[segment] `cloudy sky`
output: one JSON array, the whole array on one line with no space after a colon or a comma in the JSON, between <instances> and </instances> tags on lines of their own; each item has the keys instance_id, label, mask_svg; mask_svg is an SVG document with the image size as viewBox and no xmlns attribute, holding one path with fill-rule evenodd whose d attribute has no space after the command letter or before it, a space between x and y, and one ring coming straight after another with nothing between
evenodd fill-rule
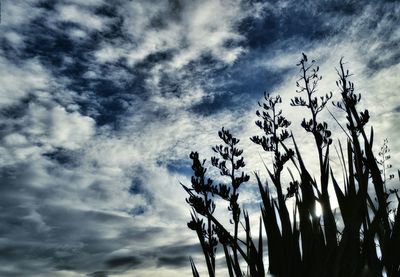
<instances>
[{"instance_id":1,"label":"cloudy sky","mask_svg":"<svg viewBox=\"0 0 400 277\"><path fill-rule=\"evenodd\" d=\"M315 157L307 148L311 140L298 126L306 111L288 106L288 100L295 95L296 65L303 51L319 63L322 77L320 92L337 92L335 67L342 56L353 75L356 89L363 94L363 105L370 110L378 145L388 136L394 167L400 163L400 125L398 120L400 113L400 6L398 1L328 0L305 1L293 0L255 1L249 0L162 0L158 1L98 0L43 1L39 0L1 0L0 49L0 276L187 276L190 272L188 256L193 256L200 268L204 268L195 234L185 227L190 211L185 202L185 195L179 183L189 184L191 174L189 152L197 149L205 159L211 156L210 146L218 142L217 131L223 126L230 129L241 141L249 172L262 168L261 156L268 162L269 157L249 141L249 136L260 134L254 123L257 104L265 91L282 94L284 111L292 122L294 133L309 161ZM241 202L251 210L259 201L252 181L243 188ZM341 131L326 113L326 120L332 122L331 129ZM330 105L331 112L342 115Z\"/></svg>"}]
</instances>

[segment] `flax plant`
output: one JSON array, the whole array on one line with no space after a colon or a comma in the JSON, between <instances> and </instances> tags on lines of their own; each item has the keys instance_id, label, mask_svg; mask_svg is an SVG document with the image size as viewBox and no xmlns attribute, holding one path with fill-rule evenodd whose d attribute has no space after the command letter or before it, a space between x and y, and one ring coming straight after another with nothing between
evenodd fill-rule
<instances>
[{"instance_id":1,"label":"flax plant","mask_svg":"<svg viewBox=\"0 0 400 277\"><path fill-rule=\"evenodd\" d=\"M258 248L255 245L251 236L249 216L244 210L243 214L238 203L240 185L250 180L250 177L241 170L245 167L244 159L242 156L243 150L237 148L239 140L232 135L229 130L223 129L217 133L224 144L216 145L211 149L220 156L211 158L211 164L219 169L221 176L226 177L230 182L226 184L222 183L215 185L212 179L206 177L205 159L200 163L198 152L193 152L189 155L193 162L192 168L194 172L191 188L181 184L189 196L186 200L189 205L193 208L191 216L192 220L188 223L188 227L197 233L206 261L209 276L215 276L215 253L217 242L215 236L223 247L228 270L230 276L241 276L245 275L240 265L241 258L247 265L247 269L251 276L263 276L265 272L264 268L262 250L262 239L259 241ZM230 222L233 226L233 236L213 215L215 208L214 197L218 197L228 202L228 210L231 214L231 218ZM243 229L246 235L245 241L238 238L240 218L244 219ZM198 272L194 262L190 259L193 275L198 277ZM261 222L259 234L261 238ZM203 223L204 219L207 223Z\"/></svg>"},{"instance_id":2,"label":"flax plant","mask_svg":"<svg viewBox=\"0 0 400 277\"><path fill-rule=\"evenodd\" d=\"M238 202L239 195L238 190L241 184L248 181L250 177L243 172L237 174L241 168L245 168L244 158L241 156L244 150L241 150L236 147L240 140L234 137L228 130L223 129L217 133L222 141L223 141L225 145L220 144L212 147L212 150L220 156L218 157L212 157L211 160L213 166L217 167L220 171L221 176L229 177L230 185L220 184L218 189L214 189L214 193L218 195L229 202L228 210L232 213L232 218L230 222L234 225L234 231L233 238L236 242L238 239L238 230L241 211ZM233 252L233 267L237 276L241 276L241 271L239 265L238 252L236 247L234 244L232 248Z\"/></svg>"},{"instance_id":3,"label":"flax plant","mask_svg":"<svg viewBox=\"0 0 400 277\"><path fill-rule=\"evenodd\" d=\"M257 110L256 114L261 120L256 120L256 125L265 132L262 137L254 136L250 138L251 141L261 146L265 152L273 152L272 171L266 168L277 193L277 200L273 199L269 193L269 187L264 188L258 181L263 204L261 211L264 222L268 240L269 260L270 271L280 275L286 275L290 274L295 265L300 261L298 257L299 249L297 242L297 233L292 231L289 213L285 202L286 198L283 192L281 180L281 175L285 165L293 156L294 152L290 149L285 152L281 152L281 144L291 136L288 129L291 123L282 115L282 110L278 108L282 101L280 96L273 97L269 94L264 93L264 103L258 103L262 110ZM276 220L275 209L277 211L281 220L281 229ZM292 190L297 190L297 184L292 183ZM257 173L255 178L259 181Z\"/></svg>"},{"instance_id":4,"label":"flax plant","mask_svg":"<svg viewBox=\"0 0 400 277\"><path fill-rule=\"evenodd\" d=\"M250 180L243 171L244 163L241 150L237 149L238 139L224 128L218 133L224 144L212 148L220 157L212 157L211 162L230 183L215 185L206 175L205 161L200 162L197 153L191 153L194 174L191 188L182 185L189 195L187 202L193 207L192 220L187 226L196 231L205 256L209 276L215 276L215 253L218 242L223 246L229 276L244 276L240 261L245 262L249 276L264 276L262 221L267 239L269 265L268 273L274 276L356 277L367 276L400 276L400 199L398 188L386 189L387 181L393 179L393 174L388 174L390 156L386 139L376 159L373 150L373 127L367 133L367 126L370 116L368 110L357 111L361 97L350 80L351 74L346 70L342 58L339 63L337 86L342 99L332 104L342 111L346 119L346 127L340 126L347 136L346 148L339 142L336 151L341 166L340 170L330 168L331 159L330 148L332 141L328 123L320 120L319 115L331 100L332 93L319 96L318 83L321 79L315 60L310 61L304 53L297 66L301 69L296 83L298 96L291 99L291 106L307 108L310 119L304 119L300 124L313 138L319 166L319 177L317 181L308 170L295 139L289 129L291 123L284 116L279 108L283 98L266 94L256 114L260 119L255 123L265 134L251 137L251 141L261 146L264 151L273 153L271 164L266 166L270 182L262 182L259 175L255 173L261 200L260 228L257 248L251 234L251 226L247 212L239 208L239 185ZM215 196L228 201L233 234L214 217ZM282 182L281 176L284 169L288 170L292 181ZM287 200L294 197L293 213L290 217ZM190 259L193 276L200 276L194 262ZM238 229L241 225L246 238L239 238ZM320 217L316 212L317 203L323 209ZM338 213L331 203L332 199L338 202ZM292 142L292 149L287 142L290 138ZM328 194L331 187L335 195ZM273 188L277 195L271 194ZM298 174L292 174L294 168Z\"/></svg>"}]
</instances>

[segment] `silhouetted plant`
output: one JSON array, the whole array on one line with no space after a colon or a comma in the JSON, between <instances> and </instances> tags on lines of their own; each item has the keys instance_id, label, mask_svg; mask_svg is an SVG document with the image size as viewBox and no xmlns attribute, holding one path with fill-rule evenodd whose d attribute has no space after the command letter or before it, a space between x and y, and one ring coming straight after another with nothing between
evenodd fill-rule
<instances>
[{"instance_id":1,"label":"silhouetted plant","mask_svg":"<svg viewBox=\"0 0 400 277\"><path fill-rule=\"evenodd\" d=\"M231 224L234 224L234 233L233 238L236 242L238 238L238 233L239 221L241 213L241 210L238 203L238 199L239 195L238 190L241 184L248 181L250 177L243 172L238 171L245 166L244 159L241 155L244 152L236 147L240 140L232 136L232 135L229 131L222 128L222 130L218 132L219 138L223 141L225 145L219 144L211 149L221 157L212 157L211 160L213 166L217 167L220 171L221 176L229 177L230 181L230 185L220 184L218 188L215 187L214 193L219 195L225 200L229 201L228 209L232 214ZM233 253L233 267L237 275L241 275L237 250L234 244L232 245Z\"/></svg>"},{"instance_id":2,"label":"silhouetted plant","mask_svg":"<svg viewBox=\"0 0 400 277\"><path fill-rule=\"evenodd\" d=\"M238 240L238 229L241 216L241 210L238 203L238 199L239 195L238 190L240 185L248 181L250 177L242 171L245 165L242 155L243 151L237 148L239 140L232 135L229 131L223 128L218 134L224 144L217 145L211 149L220 156L211 158L212 165L219 169L221 176L228 177L231 183L225 184L213 185L213 180L204 176L207 170L204 167L205 159L201 163L197 152L191 152L190 157L193 161L192 168L194 172L191 189L181 184L190 196L186 200L193 209L192 214L192 220L188 223L188 227L197 233L206 260L209 276L215 276L215 247L217 244L216 235L223 248L230 276L243 276L240 264L239 254L247 264L249 272L254 276L260 276L264 275L264 267L262 257L259 253L259 250L262 254L262 241L259 242L258 251L251 238L249 217L247 213L243 213L243 218L245 222L244 230L246 234L246 241ZM230 221L233 225L233 237L213 215L215 209L215 205L213 199L216 196L229 202L228 209L231 213L232 217ZM195 277L198 273L196 267L191 259L192 271ZM203 223L203 219L199 219L199 215L206 219L207 224ZM239 245L243 243L246 249L245 252Z\"/></svg>"},{"instance_id":3,"label":"silhouetted plant","mask_svg":"<svg viewBox=\"0 0 400 277\"><path fill-rule=\"evenodd\" d=\"M324 255L332 255L337 243L336 236L336 224L330 202L330 198L328 190L329 176L329 147L332 142L331 136L331 132L328 128L328 124L325 121L319 122L318 116L323 110L328 102L332 97L332 93L317 97L318 83L322 78L319 74L319 67L313 59L310 64L307 57L303 52L301 61L296 65L300 67L300 78L296 83L297 88L296 92L300 94L305 94L305 99L302 96L291 99L291 106L305 106L310 112L311 117L309 120L303 119L301 125L305 130L313 135L318 156L320 171L320 191L316 199L319 203L322 209L323 225L326 243L326 250L324 244L318 245L314 244L312 250L306 247L312 243L306 239L314 240L316 236L321 236L321 234L317 234L306 236L302 240L304 256L303 263L307 258L310 264L316 263L325 259ZM319 233L319 219L315 214L316 209L315 205L316 201L303 201L297 204L304 205L309 202L310 205L305 206L313 220L314 229L316 233ZM316 181L308 180L305 182L316 185ZM303 192L303 197L309 194L311 192ZM303 175L309 176L309 173Z\"/></svg>"},{"instance_id":4,"label":"silhouetted plant","mask_svg":"<svg viewBox=\"0 0 400 277\"><path fill-rule=\"evenodd\" d=\"M389 155L390 149L388 145L388 139L386 138L381 148L380 147L380 151L378 154L380 158L377 161L379 165L380 165L382 169L380 171L383 177L383 181L385 184L387 180L391 180L394 178L394 174L389 174L387 177L387 170L391 168L392 168L392 166L389 162L389 161L391 158L390 153Z\"/></svg>"},{"instance_id":5,"label":"silhouetted plant","mask_svg":"<svg viewBox=\"0 0 400 277\"><path fill-rule=\"evenodd\" d=\"M262 119L255 122L256 126L263 130L265 134L263 137L254 136L249 139L259 145L261 145L264 151L274 153L273 163L273 172L266 168L273 183L276 189L278 200L276 201L269 196L268 188L259 187L263 202L262 213L264 220L265 228L267 232L269 255L269 266L272 272L283 274L290 271L292 267L288 266L287 260L295 263L296 261L292 254L299 250L297 245L293 244L296 235L292 231L289 213L286 206L285 201L289 196L293 196L298 187L298 182L292 181L287 193L286 198L282 191L281 176L285 163L289 161L294 155L293 150L287 148L283 155L280 150L282 148L281 144L286 140L291 137L288 130L291 123L282 115L282 111L278 106L282 101L280 96L273 97L268 94L264 93L264 98L265 102L257 104L263 109L261 112L257 110L256 115ZM279 226L274 220L275 216L269 217L275 213L276 208L281 219L281 223L282 235Z\"/></svg>"},{"instance_id":6,"label":"silhouetted plant","mask_svg":"<svg viewBox=\"0 0 400 277\"><path fill-rule=\"evenodd\" d=\"M188 224L188 227L196 232L200 241L206 261L210 277L215 275L215 253L218 242L216 235L215 225L207 215L209 214L213 214L215 210L215 204L210 194L213 192L213 181L209 178L205 178L206 168L204 168L205 159L201 162L197 152L193 152L189 155L192 160L192 168L194 175L191 179L192 188L190 189L183 185L182 185L189 194L190 196L186 199L187 203L193 207L193 211L191 215L192 219ZM197 214L199 214L207 219L207 223L203 223L203 219L199 218ZM196 270L193 261L191 261L193 270Z\"/></svg>"},{"instance_id":7,"label":"silhouetted plant","mask_svg":"<svg viewBox=\"0 0 400 277\"><path fill-rule=\"evenodd\" d=\"M362 96L355 92L355 86L349 79L351 75L341 59L337 71L339 79L336 83L342 98L333 105L344 111L347 123L345 132L348 138L346 150L339 141L338 157L343 170L337 174L330 166L331 133L326 122L319 120L319 115L332 97L332 92L318 97L319 68L313 59L310 63L304 53L299 63L300 77L296 83L300 95L291 99L291 106L303 106L309 110L311 118L302 120L301 126L313 136L319 163L319 181L315 180L307 168L294 137L288 130L290 123L278 108L282 100L280 96L264 95L265 103L258 103L262 110L255 112L260 119L255 124L265 132L263 136L254 136L250 139L268 152L273 152L272 169L265 167L277 193L276 198L270 191L270 184L263 185L258 174L255 174L261 197L261 215L268 241L269 273L276 276L324 276L328 277L353 276L383 276L383 271L389 276L400 276L400 199L397 188L386 189L386 181L395 177L385 171L390 168L387 139L382 147L377 161L372 150L373 142L373 128L368 137L365 129L369 119L368 109L358 113L357 106ZM249 217L246 211L242 212L238 201L240 184L249 181L249 176L239 171L245 165L241 156L242 151L236 148L238 141L227 130L223 129L218 134L225 143L212 148L220 157L211 157L212 165L218 168L222 176L229 177L230 184L213 185L212 181L205 177L206 170L197 153L191 153L194 174L191 189L182 185L189 194L188 203L193 207L192 220L188 226L197 232L206 260L210 277L215 275L215 249L218 239L224 250L229 276L242 276L239 256L243 259L251 276L264 276L261 218L257 248L252 238ZM215 207L212 197L219 197L229 202L229 210L232 214L231 222L234 226L232 235L213 215ZM330 184L333 188L340 212L336 213L332 206L328 188ZM288 169L292 181L282 184L281 175L284 168ZM293 215L289 216L287 198L294 198ZM243 227L245 238L238 238L239 222ZM194 262L190 259L193 276L199 276ZM323 210L320 217L316 212L317 202ZM285 142L292 137L293 151ZM299 178L295 177L290 168L297 170ZM338 174L342 176L343 181L339 185ZM397 201L397 207L393 208L393 201ZM282 191L285 186L287 190L286 196ZM340 220L343 224L337 224L336 220Z\"/></svg>"}]
</instances>

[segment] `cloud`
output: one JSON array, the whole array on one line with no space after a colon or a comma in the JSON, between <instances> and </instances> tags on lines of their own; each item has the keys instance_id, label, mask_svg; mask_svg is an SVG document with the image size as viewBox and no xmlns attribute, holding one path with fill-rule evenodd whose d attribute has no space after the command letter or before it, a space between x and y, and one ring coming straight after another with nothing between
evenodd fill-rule
<instances>
[{"instance_id":1,"label":"cloud","mask_svg":"<svg viewBox=\"0 0 400 277\"><path fill-rule=\"evenodd\" d=\"M187 265L187 257L186 255L182 256L178 256L174 255L176 256L163 256L158 258L158 265L161 267L165 266L182 267L186 265Z\"/></svg>"},{"instance_id":2,"label":"cloud","mask_svg":"<svg viewBox=\"0 0 400 277\"><path fill-rule=\"evenodd\" d=\"M58 7L58 20L62 21L67 22L75 23L79 25L89 29L100 30L104 27L103 22L103 20L89 12L74 5L62 5Z\"/></svg>"},{"instance_id":3,"label":"cloud","mask_svg":"<svg viewBox=\"0 0 400 277\"><path fill-rule=\"evenodd\" d=\"M2 26L7 28L12 27L22 26L26 24L41 14L38 9L35 9L35 5L39 2L35 0L29 0L23 2L12 4L9 2L2 3Z\"/></svg>"},{"instance_id":4,"label":"cloud","mask_svg":"<svg viewBox=\"0 0 400 277\"><path fill-rule=\"evenodd\" d=\"M191 3L176 1L172 1L155 6L145 2L131 2L119 7L118 12L125 19L121 27L121 31L125 36L103 42L94 54L99 63L122 62L133 68L143 68L144 79L147 93L153 96L157 99L174 101L174 97L186 95L186 90L190 96L202 90L198 87L206 78L205 74L209 71L207 60L215 61L217 66L230 65L246 51L240 44L245 38L239 32L238 25L241 20L250 15L251 9L238 1L205 1ZM166 93L170 86L173 90L171 94Z\"/></svg>"},{"instance_id":5,"label":"cloud","mask_svg":"<svg viewBox=\"0 0 400 277\"><path fill-rule=\"evenodd\" d=\"M25 128L24 131L34 139L38 143L49 144L53 147L62 147L66 149L75 149L80 148L82 144L90 139L94 132L94 120L89 117L83 116L76 112L68 113L63 107L57 106L50 108L32 104L27 113L27 118L25 121L30 127Z\"/></svg>"},{"instance_id":6,"label":"cloud","mask_svg":"<svg viewBox=\"0 0 400 277\"><path fill-rule=\"evenodd\" d=\"M45 97L47 93L43 90L48 87L49 79L48 74L41 64L36 60L32 60L22 63L15 64L2 56L0 59L0 70L1 74L0 81L2 85L0 89L1 96L0 99L0 106L10 105L18 103L23 98L28 96L29 94L40 93Z\"/></svg>"},{"instance_id":7,"label":"cloud","mask_svg":"<svg viewBox=\"0 0 400 277\"><path fill-rule=\"evenodd\" d=\"M122 267L126 266L131 267L140 264L141 262L139 259L134 256L127 256L125 257L120 257L112 258L106 261L107 266L110 268Z\"/></svg>"}]
</instances>

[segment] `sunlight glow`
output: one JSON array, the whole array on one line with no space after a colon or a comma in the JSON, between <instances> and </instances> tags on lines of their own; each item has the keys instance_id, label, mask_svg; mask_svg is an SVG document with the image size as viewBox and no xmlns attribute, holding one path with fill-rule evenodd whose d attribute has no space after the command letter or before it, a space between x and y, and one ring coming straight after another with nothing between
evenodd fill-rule
<instances>
[{"instance_id":1,"label":"sunlight glow","mask_svg":"<svg viewBox=\"0 0 400 277\"><path fill-rule=\"evenodd\" d=\"M322 209L321 205L317 202L316 203L315 212L316 216L321 217L322 215Z\"/></svg>"}]
</instances>

